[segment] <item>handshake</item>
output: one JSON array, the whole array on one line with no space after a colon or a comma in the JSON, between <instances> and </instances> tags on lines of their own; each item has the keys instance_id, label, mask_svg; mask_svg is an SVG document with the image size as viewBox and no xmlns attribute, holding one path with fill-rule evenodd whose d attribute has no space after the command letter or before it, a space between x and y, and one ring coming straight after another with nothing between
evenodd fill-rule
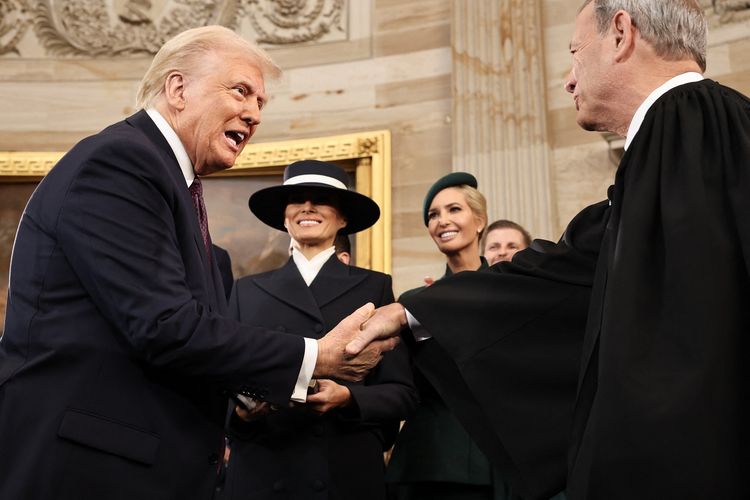
<instances>
[{"instance_id":1,"label":"handshake","mask_svg":"<svg viewBox=\"0 0 750 500\"><path fill-rule=\"evenodd\" d=\"M353 381L360 381L375 367L382 358L384 353L393 349L398 345L400 331L407 321L404 309L400 304L395 303L375 309L371 302L361 307L344 319L334 328L318 341L318 355L313 377L316 384L304 407L320 414L325 413L337 407L343 407L349 404L351 396L348 389L330 379ZM248 422L268 414L276 408L272 404L237 395L235 412L241 419ZM289 408L296 405L290 402Z\"/></svg>"},{"instance_id":2,"label":"handshake","mask_svg":"<svg viewBox=\"0 0 750 500\"><path fill-rule=\"evenodd\" d=\"M400 304L394 303L375 309L372 303L367 303L345 318L322 338L318 340L318 355L313 378L332 378L351 381L360 381L378 364L384 353L395 348L399 341L399 332L407 323L405 311Z\"/></svg>"}]
</instances>

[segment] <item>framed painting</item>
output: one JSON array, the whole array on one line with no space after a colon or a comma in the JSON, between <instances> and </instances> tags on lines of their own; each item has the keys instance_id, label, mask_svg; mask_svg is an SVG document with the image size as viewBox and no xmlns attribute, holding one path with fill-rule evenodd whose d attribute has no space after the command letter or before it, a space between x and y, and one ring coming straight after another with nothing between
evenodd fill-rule
<instances>
[{"instance_id":1,"label":"framed painting","mask_svg":"<svg viewBox=\"0 0 750 500\"><path fill-rule=\"evenodd\" d=\"M349 175L351 188L372 198L381 208L381 219L371 228L356 234L356 238L351 241L354 265L388 273L391 271L391 148L389 131L381 130L344 135L248 145L231 169L211 175L204 181L204 191L213 242L229 252L235 278L280 267L287 260L290 240L288 234L265 226L249 210L247 202L250 195L259 189L280 183L284 167L292 162L304 159L315 159L333 162L343 167ZM16 229L26 203L38 183L64 153L56 152L0 152L0 325L4 324L9 265Z\"/></svg>"}]
</instances>

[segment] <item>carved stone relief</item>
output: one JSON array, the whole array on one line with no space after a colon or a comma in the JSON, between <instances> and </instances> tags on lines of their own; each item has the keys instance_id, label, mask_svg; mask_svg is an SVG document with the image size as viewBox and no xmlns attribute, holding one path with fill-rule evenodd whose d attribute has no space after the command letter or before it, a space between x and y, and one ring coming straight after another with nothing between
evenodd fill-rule
<instances>
[{"instance_id":1,"label":"carved stone relief","mask_svg":"<svg viewBox=\"0 0 750 500\"><path fill-rule=\"evenodd\" d=\"M0 55L9 54L32 57L37 54L25 54L20 43L31 27L44 56L111 56L155 53L166 40L185 29L212 24L220 24L236 30L251 39L268 46L316 42L347 40L347 28L348 0L0 0Z\"/></svg>"}]
</instances>

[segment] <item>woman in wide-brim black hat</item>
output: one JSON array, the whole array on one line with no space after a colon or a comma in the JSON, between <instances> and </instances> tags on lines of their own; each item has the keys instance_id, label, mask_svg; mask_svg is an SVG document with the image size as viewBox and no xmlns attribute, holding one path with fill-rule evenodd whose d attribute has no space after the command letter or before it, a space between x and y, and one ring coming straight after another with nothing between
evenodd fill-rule
<instances>
[{"instance_id":1,"label":"woman in wide-brim black hat","mask_svg":"<svg viewBox=\"0 0 750 500\"><path fill-rule=\"evenodd\" d=\"M236 432L228 468L224 498L240 500L273 491L295 498L354 498L366 500L385 500L382 453L392 445L400 422L416 406L417 400L407 353L400 347L386 354L376 369L361 382L351 383L338 380L319 380L314 393L307 396L305 404L273 411L262 403L247 401L253 411L239 411L249 422L242 422L235 414L232 427ZM334 164L310 160L290 164L285 171L283 184L258 191L249 200L250 209L265 224L290 234L294 241L291 258L282 268L237 280L230 301L230 312L236 319L312 339L318 339L342 319L368 301L379 307L393 302L392 281L389 275L344 264L336 258L334 243L337 234L352 234L372 226L379 218L379 207L371 199L347 188L348 177L342 169Z\"/></svg>"},{"instance_id":2,"label":"woman in wide-brim black hat","mask_svg":"<svg viewBox=\"0 0 750 500\"><path fill-rule=\"evenodd\" d=\"M353 234L368 228L378 221L380 214L379 206L370 198L347 188L348 177L344 171L335 164L313 160L305 160L291 164L285 169L283 184L263 189L253 194L249 200L249 208L264 224L282 231L287 231L299 243L303 242L297 238L307 239L311 236L325 236L325 242L332 245L337 233L346 234ZM311 225L305 226L294 220L297 210L307 210L303 206L306 202L313 206L319 205L333 207L344 224L335 223L339 228L335 231L329 231L329 226ZM310 232L309 228L318 228Z\"/></svg>"}]
</instances>

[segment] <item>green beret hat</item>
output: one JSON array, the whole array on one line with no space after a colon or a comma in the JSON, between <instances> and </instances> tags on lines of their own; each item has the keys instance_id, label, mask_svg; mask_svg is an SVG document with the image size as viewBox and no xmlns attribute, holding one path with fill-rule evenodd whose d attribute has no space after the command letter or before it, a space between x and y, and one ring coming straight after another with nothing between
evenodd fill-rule
<instances>
[{"instance_id":1,"label":"green beret hat","mask_svg":"<svg viewBox=\"0 0 750 500\"><path fill-rule=\"evenodd\" d=\"M478 185L477 180L473 175L466 172L453 172L442 177L431 186L425 197L423 207L423 217L425 226L428 226L428 214L430 206L435 196L445 188L466 185L476 188Z\"/></svg>"}]
</instances>

